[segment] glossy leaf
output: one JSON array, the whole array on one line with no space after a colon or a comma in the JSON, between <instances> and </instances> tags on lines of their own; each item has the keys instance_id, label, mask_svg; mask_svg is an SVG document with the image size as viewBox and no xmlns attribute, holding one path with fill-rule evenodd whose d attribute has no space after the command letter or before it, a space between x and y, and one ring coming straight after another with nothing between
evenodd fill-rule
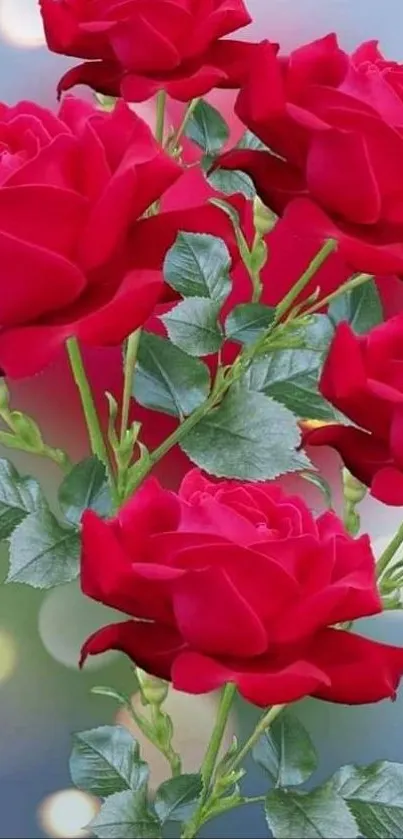
<instances>
[{"instance_id":1,"label":"glossy leaf","mask_svg":"<svg viewBox=\"0 0 403 839\"><path fill-rule=\"evenodd\" d=\"M205 153L210 155L218 153L227 141L229 137L229 128L219 111L202 98L197 104L185 128L185 135L199 146Z\"/></svg>"},{"instance_id":2,"label":"glossy leaf","mask_svg":"<svg viewBox=\"0 0 403 839\"><path fill-rule=\"evenodd\" d=\"M246 345L254 343L259 337L265 333L270 325L273 321L275 314L275 309L264 305L260 303L248 303L238 305L231 311L226 320L225 325L225 331L227 338Z\"/></svg>"},{"instance_id":3,"label":"glossy leaf","mask_svg":"<svg viewBox=\"0 0 403 839\"><path fill-rule=\"evenodd\" d=\"M203 788L202 780L200 774L184 774L170 779L166 781L157 789L154 801L154 808L161 822L172 821L176 821L185 822L189 820L196 806Z\"/></svg>"},{"instance_id":4,"label":"glossy leaf","mask_svg":"<svg viewBox=\"0 0 403 839\"><path fill-rule=\"evenodd\" d=\"M106 800L97 816L90 825L91 832L100 839L161 839L161 826L159 821L149 808L145 788L135 791L125 791L109 796Z\"/></svg>"},{"instance_id":5,"label":"glossy leaf","mask_svg":"<svg viewBox=\"0 0 403 839\"><path fill-rule=\"evenodd\" d=\"M77 787L97 796L104 798L115 793L130 789L135 790L140 788L148 782L149 770L147 764L140 759L138 743L134 739L127 729L122 726L101 726L101 727L73 734L73 748L70 760L70 772L73 782Z\"/></svg>"},{"instance_id":6,"label":"glossy leaf","mask_svg":"<svg viewBox=\"0 0 403 839\"><path fill-rule=\"evenodd\" d=\"M237 149L262 150L267 151L267 146L254 134L248 129L242 136L238 142L236 146Z\"/></svg>"},{"instance_id":7,"label":"glossy leaf","mask_svg":"<svg viewBox=\"0 0 403 839\"><path fill-rule=\"evenodd\" d=\"M300 433L295 417L283 406L261 393L254 393L243 387L233 386L218 407L214 409L190 431L181 444L183 450L195 464L208 473L220 477L234 478L259 481L268 480L285 473L307 468L309 462L304 454L296 452L300 439Z\"/></svg>"},{"instance_id":8,"label":"glossy leaf","mask_svg":"<svg viewBox=\"0 0 403 839\"><path fill-rule=\"evenodd\" d=\"M208 181L212 187L218 191L228 195L239 193L243 195L248 199L253 199L256 194L256 189L251 178L245 173L239 170L227 170L218 166L208 176Z\"/></svg>"},{"instance_id":9,"label":"glossy leaf","mask_svg":"<svg viewBox=\"0 0 403 839\"><path fill-rule=\"evenodd\" d=\"M266 770L276 786L285 787L297 786L305 782L310 777L317 767L318 760L315 748L308 733L296 716L286 709L273 723L269 730L265 732L253 751L254 760Z\"/></svg>"},{"instance_id":10,"label":"glossy leaf","mask_svg":"<svg viewBox=\"0 0 403 839\"><path fill-rule=\"evenodd\" d=\"M46 589L73 581L78 575L78 566L80 551L80 539L76 528L62 526L49 510L43 509L28 515L14 531L10 540L10 563L7 582L15 582L24 583L36 588Z\"/></svg>"},{"instance_id":11,"label":"glossy leaf","mask_svg":"<svg viewBox=\"0 0 403 839\"><path fill-rule=\"evenodd\" d=\"M183 297L205 297L222 303L228 295L231 289L229 271L231 264L231 258L227 247L222 239L206 234L180 232L174 244L166 255L164 266L164 276L167 283Z\"/></svg>"},{"instance_id":12,"label":"glossy leaf","mask_svg":"<svg viewBox=\"0 0 403 839\"><path fill-rule=\"evenodd\" d=\"M175 346L168 340L154 334L143 332L141 337L134 383L134 397L142 405L149 408L176 416L184 416L189 414L203 403L207 397L210 389L210 374L206 365L198 359L191 357Z\"/></svg>"},{"instance_id":13,"label":"glossy leaf","mask_svg":"<svg viewBox=\"0 0 403 839\"><path fill-rule=\"evenodd\" d=\"M294 349L277 349L259 357L254 361L245 377L248 386L251 390L264 393L280 402L297 416L302 419L331 419L335 420L337 415L334 408L320 395L318 388L319 377L324 359L321 351L296 348Z\"/></svg>"},{"instance_id":14,"label":"glossy leaf","mask_svg":"<svg viewBox=\"0 0 403 839\"><path fill-rule=\"evenodd\" d=\"M330 304L328 311L328 316L334 325L342 321L348 321L355 332L361 334L368 332L369 330L383 321L383 313L381 299L376 285L375 280L369 280L364 284L341 295Z\"/></svg>"},{"instance_id":15,"label":"glossy leaf","mask_svg":"<svg viewBox=\"0 0 403 839\"><path fill-rule=\"evenodd\" d=\"M92 509L101 516L107 516L111 511L111 500L104 466L97 457L93 456L75 465L62 482L58 492L60 506L67 521L75 525L79 524L84 509Z\"/></svg>"},{"instance_id":16,"label":"glossy leaf","mask_svg":"<svg viewBox=\"0 0 403 839\"><path fill-rule=\"evenodd\" d=\"M192 297L181 302L161 318L167 330L168 336L172 343L191 356L204 356L217 353L223 342L223 334L218 319L220 304L208 299Z\"/></svg>"},{"instance_id":17,"label":"glossy leaf","mask_svg":"<svg viewBox=\"0 0 403 839\"><path fill-rule=\"evenodd\" d=\"M12 463L0 457L0 541L7 539L28 514L47 506L40 487L36 480L30 477L21 477Z\"/></svg>"},{"instance_id":18,"label":"glossy leaf","mask_svg":"<svg viewBox=\"0 0 403 839\"><path fill-rule=\"evenodd\" d=\"M357 839L359 832L355 819L346 804L329 783L309 793L290 790L277 789L270 791L266 798L265 807L267 823L275 839L342 839Z\"/></svg>"},{"instance_id":19,"label":"glossy leaf","mask_svg":"<svg viewBox=\"0 0 403 839\"><path fill-rule=\"evenodd\" d=\"M379 761L365 767L350 765L342 767L335 775L332 780L334 789L347 803L358 824L360 834L368 839L393 839L399 836L403 836L403 764L384 761Z\"/></svg>"}]
</instances>

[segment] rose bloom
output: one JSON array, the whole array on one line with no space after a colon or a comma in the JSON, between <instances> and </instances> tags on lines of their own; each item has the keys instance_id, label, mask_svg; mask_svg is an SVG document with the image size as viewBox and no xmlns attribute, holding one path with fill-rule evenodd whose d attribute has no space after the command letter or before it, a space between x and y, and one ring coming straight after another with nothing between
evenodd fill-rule
<instances>
[{"instance_id":1,"label":"rose bloom","mask_svg":"<svg viewBox=\"0 0 403 839\"><path fill-rule=\"evenodd\" d=\"M301 497L285 496L278 485L223 481L211 482L195 468L186 475L178 494L162 489L155 478L149 478L113 520L103 521L91 510L83 515L81 582L85 595L132 616L130 620L101 628L85 642L81 659L113 649L121 650L147 672L172 682L175 688L195 695L209 692L229 682L235 683L243 697L259 706L290 702L307 695L349 704L372 702L394 696L403 670L403 650L333 628L335 624L382 611L368 535L353 541L334 514L326 512L315 521Z\"/></svg>"},{"instance_id":2,"label":"rose bloom","mask_svg":"<svg viewBox=\"0 0 403 839\"><path fill-rule=\"evenodd\" d=\"M252 45L234 40L221 40L225 36L250 23L251 19L242 0L120 0L40 0L48 47L52 51L89 60L68 71L58 85L59 94L77 84L85 84L102 93L124 97L127 101L136 102L145 100L163 88L172 98L184 101L203 95L215 87L238 88L247 72Z\"/></svg>"},{"instance_id":3,"label":"rose bloom","mask_svg":"<svg viewBox=\"0 0 403 839\"><path fill-rule=\"evenodd\" d=\"M267 42L256 46L253 71L239 95L235 111L243 121L272 151L231 151L221 159L220 166L244 170L252 177L263 200L280 214L292 199L299 198L301 215L309 232L339 239L347 260L354 269L376 273L403 273L403 66L384 60L375 42L364 43L350 56L339 47L334 34L295 50L287 57L278 56L277 47Z\"/></svg>"},{"instance_id":4,"label":"rose bloom","mask_svg":"<svg viewBox=\"0 0 403 839\"><path fill-rule=\"evenodd\" d=\"M322 394L360 428L339 424L327 424L310 431L308 423L303 443L316 446L328 445L336 449L351 473L369 487L373 496L386 504L403 506L403 316L399 315L376 327L364 336L355 335L347 323L341 323L337 329L323 371L320 384Z\"/></svg>"},{"instance_id":5,"label":"rose bloom","mask_svg":"<svg viewBox=\"0 0 403 839\"><path fill-rule=\"evenodd\" d=\"M213 232L224 236L230 225L224 214L214 206L193 207L187 211L164 213L152 218L140 218L163 193L183 176L183 169L163 152L145 123L121 102L112 113L105 113L73 97L66 97L57 116L31 102L22 102L13 107L0 105L0 259L2 267L2 291L0 297L0 367L11 377L27 377L44 367L68 338L74 335L85 344L101 346L119 345L131 332L146 321L164 290L162 268L166 250L173 244L179 229Z\"/></svg>"}]
</instances>

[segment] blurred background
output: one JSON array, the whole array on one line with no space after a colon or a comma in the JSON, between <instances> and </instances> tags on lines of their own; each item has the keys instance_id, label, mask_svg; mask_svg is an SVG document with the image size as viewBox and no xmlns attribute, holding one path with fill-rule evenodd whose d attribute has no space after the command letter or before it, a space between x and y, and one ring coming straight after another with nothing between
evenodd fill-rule
<instances>
[{"instance_id":1,"label":"blurred background","mask_svg":"<svg viewBox=\"0 0 403 839\"><path fill-rule=\"evenodd\" d=\"M90 694L92 686L102 684L129 691L136 688L129 663L112 656L95 659L82 674L76 669L80 645L88 634L114 617L112 612L83 599L76 585L72 584L44 594L19 585L0 586L0 837L35 839L42 837L85 837L83 829L95 813L98 802L71 788L68 771L71 732L113 722L117 713L112 701ZM377 38L388 57L403 60L403 0L291 0L249 0L249 7L256 20L246 37L279 40L285 49L335 29L345 47L352 48L361 40ZM399 701L361 709L335 707L309 701L298 705L298 713L310 731L322 757L320 777L328 776L341 763L370 761L381 758L403 761L402 695ZM46 51L36 0L0 0L0 98L10 104L20 99L34 99L45 106L56 107L55 84L68 62ZM47 442L64 446L75 459L86 455L86 443L78 402L62 358L40 376L12 387L13 405L32 414L41 422ZM177 725L177 744L185 756L185 770L197 768L213 721L216 698L211 696L203 699L172 694L167 705ZM363 525L371 534L377 552L386 544L401 520L401 513L369 500L362 505ZM214 824L204 836L236 837L268 835L260 812L237 813ZM117 355L90 352L86 360L99 391L116 388ZM400 613L391 613L379 619L363 622L362 631L381 640L403 644L403 625ZM50 498L58 480L57 471L33 459L16 455L11 458L24 473L34 474L45 485ZM232 721L232 730L244 735L253 722L253 711L239 704ZM336 456L328 454L322 461L323 469L334 485L338 482L339 466ZM154 752L145 750L153 766L153 785L165 778L165 768ZM253 772L247 782L256 794L264 790L263 781ZM321 504L316 490L311 488L309 498L315 506ZM0 557L1 578L6 574L6 554ZM146 105L142 111L146 117L151 107ZM166 480L176 480L171 471Z\"/></svg>"}]
</instances>

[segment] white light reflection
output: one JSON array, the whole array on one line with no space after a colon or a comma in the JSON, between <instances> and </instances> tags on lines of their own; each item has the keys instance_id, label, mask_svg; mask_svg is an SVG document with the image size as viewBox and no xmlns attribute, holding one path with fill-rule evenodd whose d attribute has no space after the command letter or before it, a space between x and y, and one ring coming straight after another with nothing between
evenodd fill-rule
<instances>
[{"instance_id":1,"label":"white light reflection","mask_svg":"<svg viewBox=\"0 0 403 839\"><path fill-rule=\"evenodd\" d=\"M91 834L87 828L91 821L95 818L99 808L98 800L84 792L72 789L68 789L57 792L46 797L39 806L37 814L39 826L50 837L57 839L83 839Z\"/></svg>"},{"instance_id":2,"label":"white light reflection","mask_svg":"<svg viewBox=\"0 0 403 839\"><path fill-rule=\"evenodd\" d=\"M39 47L45 44L45 38L38 0L0 0L0 34L3 38L11 43L24 48L32 48Z\"/></svg>"}]
</instances>

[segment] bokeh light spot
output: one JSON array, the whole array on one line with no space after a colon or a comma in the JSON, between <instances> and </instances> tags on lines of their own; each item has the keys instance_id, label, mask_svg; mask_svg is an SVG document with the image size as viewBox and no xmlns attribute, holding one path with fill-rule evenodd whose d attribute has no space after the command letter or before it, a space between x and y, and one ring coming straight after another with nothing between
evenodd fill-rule
<instances>
[{"instance_id":1,"label":"bokeh light spot","mask_svg":"<svg viewBox=\"0 0 403 839\"><path fill-rule=\"evenodd\" d=\"M84 837L90 836L90 832L87 828L98 812L99 803L96 798L78 790L72 789L59 791L46 797L38 807L38 822L43 831L50 837L57 839L84 839Z\"/></svg>"},{"instance_id":2,"label":"bokeh light spot","mask_svg":"<svg viewBox=\"0 0 403 839\"><path fill-rule=\"evenodd\" d=\"M5 682L8 681L13 674L15 670L17 662L17 650L15 641L12 635L8 632L0 628L0 685Z\"/></svg>"},{"instance_id":3,"label":"bokeh light spot","mask_svg":"<svg viewBox=\"0 0 403 839\"><path fill-rule=\"evenodd\" d=\"M38 0L0 0L0 33L3 39L24 48L32 48L39 47L45 44L45 38Z\"/></svg>"},{"instance_id":4,"label":"bokeh light spot","mask_svg":"<svg viewBox=\"0 0 403 839\"><path fill-rule=\"evenodd\" d=\"M74 582L49 591L40 608L38 623L39 635L46 650L53 659L68 668L77 669L81 647L86 638L102 626L122 619L122 615L85 597L81 592L78 583ZM86 670L95 670L107 666L119 654L112 652L90 658L86 664Z\"/></svg>"}]
</instances>

